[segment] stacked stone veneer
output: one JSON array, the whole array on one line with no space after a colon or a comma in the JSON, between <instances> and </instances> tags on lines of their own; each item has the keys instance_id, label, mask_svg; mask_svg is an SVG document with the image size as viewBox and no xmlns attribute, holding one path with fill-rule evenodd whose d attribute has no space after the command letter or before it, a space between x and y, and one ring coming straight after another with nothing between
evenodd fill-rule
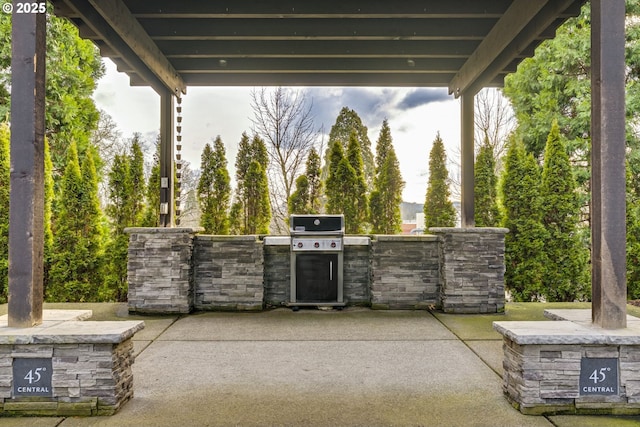
<instances>
[{"instance_id":1,"label":"stacked stone veneer","mask_svg":"<svg viewBox=\"0 0 640 427\"><path fill-rule=\"evenodd\" d=\"M128 228L124 231L130 234L128 254L128 303L130 311L145 313L189 313L194 306L194 299L192 273L193 240L195 234L200 229L184 228Z\"/></svg>"},{"instance_id":2,"label":"stacked stone veneer","mask_svg":"<svg viewBox=\"0 0 640 427\"><path fill-rule=\"evenodd\" d=\"M259 310L263 309L264 289L263 283L264 273L264 259L263 243L255 236L210 236L202 235L195 238L194 265L194 285L195 295L194 308L198 310Z\"/></svg>"},{"instance_id":3,"label":"stacked stone veneer","mask_svg":"<svg viewBox=\"0 0 640 427\"><path fill-rule=\"evenodd\" d=\"M440 257L441 279L440 294L441 308L446 313L490 313L503 312L505 303L504 279L505 265L504 261L505 243L505 235L509 230L502 228L430 228L429 231L441 238L440 249Z\"/></svg>"},{"instance_id":4,"label":"stacked stone veneer","mask_svg":"<svg viewBox=\"0 0 640 427\"><path fill-rule=\"evenodd\" d=\"M506 398L523 413L533 415L567 413L640 414L640 323L635 319L635 324L626 329L607 331L584 322L561 321L547 322L494 322L494 328L504 336L503 389ZM619 375L617 395L580 395L581 358L608 358L617 359ZM587 310L586 316L590 317L591 311ZM570 310L577 312L585 310Z\"/></svg>"},{"instance_id":5,"label":"stacked stone veneer","mask_svg":"<svg viewBox=\"0 0 640 427\"><path fill-rule=\"evenodd\" d=\"M373 239L371 245L371 303L373 308L384 309L416 309L435 308L439 303L439 239L434 236L390 236L377 235Z\"/></svg>"},{"instance_id":6,"label":"stacked stone veneer","mask_svg":"<svg viewBox=\"0 0 640 427\"><path fill-rule=\"evenodd\" d=\"M115 414L133 395L133 384L132 365L134 361L133 346L131 337L144 326L144 322L126 321L99 322L77 321L47 321L48 314L45 310L43 325L26 329L7 328L4 320L5 327L0 327L0 415L65 416L90 416ZM13 360L31 358L50 359L53 371L51 377L52 395L35 397L13 396Z\"/></svg>"},{"instance_id":7,"label":"stacked stone veneer","mask_svg":"<svg viewBox=\"0 0 640 427\"><path fill-rule=\"evenodd\" d=\"M198 235L194 229L155 229L135 228L126 230L130 233L129 262L129 310L136 312L161 313L186 313L192 310L251 310L284 305L290 301L291 271L290 237L286 236L267 236L262 240L254 236L216 236ZM443 308L445 312L474 313L491 313L504 311L504 229L433 229L436 235L414 236L344 236L343 298L347 305L368 305L382 309L420 309Z\"/></svg>"}]
</instances>

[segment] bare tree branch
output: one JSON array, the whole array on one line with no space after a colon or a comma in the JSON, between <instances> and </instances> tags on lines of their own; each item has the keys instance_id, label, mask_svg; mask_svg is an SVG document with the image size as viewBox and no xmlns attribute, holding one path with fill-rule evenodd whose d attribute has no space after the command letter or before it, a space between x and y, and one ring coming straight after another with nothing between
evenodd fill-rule
<instances>
[{"instance_id":1,"label":"bare tree branch","mask_svg":"<svg viewBox=\"0 0 640 427\"><path fill-rule=\"evenodd\" d=\"M308 101L303 91L297 90L290 90L279 87L269 91L264 88L252 91L253 127L253 132L261 136L266 142L270 161L268 174L275 231L283 234L288 228L288 213L287 202L293 190L295 181L303 169L310 149L315 145L318 138L318 131L314 129L314 118L312 114L312 102Z\"/></svg>"}]
</instances>

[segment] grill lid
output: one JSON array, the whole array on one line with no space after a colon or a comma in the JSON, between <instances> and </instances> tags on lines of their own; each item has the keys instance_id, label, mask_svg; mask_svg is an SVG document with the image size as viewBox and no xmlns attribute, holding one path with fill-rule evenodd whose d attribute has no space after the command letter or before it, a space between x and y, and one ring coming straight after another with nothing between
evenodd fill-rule
<instances>
[{"instance_id":1,"label":"grill lid","mask_svg":"<svg viewBox=\"0 0 640 427\"><path fill-rule=\"evenodd\" d=\"M290 215L290 230L291 234L318 233L325 233L344 234L344 215Z\"/></svg>"}]
</instances>

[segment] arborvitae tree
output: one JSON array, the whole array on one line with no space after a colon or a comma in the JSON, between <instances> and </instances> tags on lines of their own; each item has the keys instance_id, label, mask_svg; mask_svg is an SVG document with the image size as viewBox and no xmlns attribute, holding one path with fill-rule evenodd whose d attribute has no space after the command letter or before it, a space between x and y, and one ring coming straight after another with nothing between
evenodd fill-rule
<instances>
[{"instance_id":1,"label":"arborvitae tree","mask_svg":"<svg viewBox=\"0 0 640 427\"><path fill-rule=\"evenodd\" d=\"M247 197L246 209L247 215L247 226L246 234L267 234L269 231L269 224L271 220L271 214L268 185L266 172L258 161L254 160L250 165L246 175L245 190Z\"/></svg>"},{"instance_id":2,"label":"arborvitae tree","mask_svg":"<svg viewBox=\"0 0 640 427\"><path fill-rule=\"evenodd\" d=\"M316 150L312 148L309 154L306 164L306 169L305 174L308 180L309 196L309 213L319 213L321 209L322 183L321 176L321 161L320 156Z\"/></svg>"},{"instance_id":3,"label":"arborvitae tree","mask_svg":"<svg viewBox=\"0 0 640 427\"><path fill-rule=\"evenodd\" d=\"M402 201L402 192L405 183L402 179L398 160L394 150L388 122L385 118L376 146L376 174L374 182L374 189L370 198L370 221L373 233L382 234L395 234L400 233L402 221L400 210L400 205Z\"/></svg>"},{"instance_id":4,"label":"arborvitae tree","mask_svg":"<svg viewBox=\"0 0 640 427\"><path fill-rule=\"evenodd\" d=\"M50 273L50 280L46 296L48 301L58 301L77 302L97 300L102 277L101 266L103 251L102 243L104 238L103 225L97 194L97 181L91 151L87 151L81 172L76 148L73 142L68 149L68 163L61 180L59 196L56 201L56 208L52 262Z\"/></svg>"},{"instance_id":5,"label":"arborvitae tree","mask_svg":"<svg viewBox=\"0 0 640 427\"><path fill-rule=\"evenodd\" d=\"M311 214L320 212L320 199L322 187L322 183L320 177L320 158L315 148L312 148L307 159L305 174L301 175L296 179L295 189L288 201L289 214Z\"/></svg>"},{"instance_id":6,"label":"arborvitae tree","mask_svg":"<svg viewBox=\"0 0 640 427\"><path fill-rule=\"evenodd\" d=\"M88 255L85 261L87 265L85 275L88 284L92 287L91 291L93 295L103 282L103 273L105 249L105 243L107 242L108 232L107 221L102 210L98 194L98 178L95 165L94 157L95 153L93 148L87 150L81 165L82 183L83 188L82 195L82 209L81 213L83 218L82 236L85 238Z\"/></svg>"},{"instance_id":7,"label":"arborvitae tree","mask_svg":"<svg viewBox=\"0 0 640 427\"><path fill-rule=\"evenodd\" d=\"M0 206L3 206L0 210L0 303L6 303L8 294L8 241L9 219L10 179L10 135L9 126L4 123L0 125Z\"/></svg>"},{"instance_id":8,"label":"arborvitae tree","mask_svg":"<svg viewBox=\"0 0 640 427\"><path fill-rule=\"evenodd\" d=\"M349 164L353 169L355 173L355 178L351 193L349 197L353 206L353 218L351 218L352 223L349 225L345 224L345 232L353 234L360 234L366 232L367 228L367 221L369 217L368 193L365 178L364 168L360 145L355 133L351 134L347 151L347 157Z\"/></svg>"},{"instance_id":9,"label":"arborvitae tree","mask_svg":"<svg viewBox=\"0 0 640 427\"><path fill-rule=\"evenodd\" d=\"M640 299L640 191L633 184L637 182L638 177L633 177L631 171L631 166L627 164L626 172L627 194L626 217L626 229L627 279L627 294L629 299Z\"/></svg>"},{"instance_id":10,"label":"arborvitae tree","mask_svg":"<svg viewBox=\"0 0 640 427\"><path fill-rule=\"evenodd\" d=\"M124 232L124 227L137 225L130 223L134 204L132 187L131 158L123 154L119 154L114 157L109 175L109 202L106 211L111 220L112 237L107 247L108 259L106 265L106 272L105 285L101 292L101 300L112 301L126 301L127 290L127 273L128 237Z\"/></svg>"},{"instance_id":11,"label":"arborvitae tree","mask_svg":"<svg viewBox=\"0 0 640 427\"><path fill-rule=\"evenodd\" d=\"M289 199L288 204L288 210L289 214L305 214L310 213L309 211L310 207L309 202L309 181L306 175L301 175L296 179L295 186L295 190Z\"/></svg>"},{"instance_id":12,"label":"arborvitae tree","mask_svg":"<svg viewBox=\"0 0 640 427\"><path fill-rule=\"evenodd\" d=\"M144 211L142 222L142 227L158 227L160 219L160 185L161 183L160 174L159 153L156 151L151 171L146 188L146 207Z\"/></svg>"},{"instance_id":13,"label":"arborvitae tree","mask_svg":"<svg viewBox=\"0 0 640 427\"><path fill-rule=\"evenodd\" d=\"M345 196L347 193L345 188L349 183L338 178L340 174L343 178L346 174L349 165L348 161L344 157L344 151L340 142L335 142L330 146L328 174L325 184L327 203L326 209L328 213L337 214L344 213ZM339 171L341 168L346 170ZM352 172L353 176L356 173Z\"/></svg>"},{"instance_id":14,"label":"arborvitae tree","mask_svg":"<svg viewBox=\"0 0 640 427\"><path fill-rule=\"evenodd\" d=\"M359 144L363 161L365 181L369 189L372 185L375 172L374 158L371 149L371 143L368 137L368 130L357 113L347 107L343 107L338 116L335 123L332 127L329 135L328 150L329 152L334 142L339 141L342 145L343 151L346 151L353 131L356 133L356 138ZM330 163L330 156L327 156L325 167L326 168L325 177L327 176Z\"/></svg>"},{"instance_id":15,"label":"arborvitae tree","mask_svg":"<svg viewBox=\"0 0 640 427\"><path fill-rule=\"evenodd\" d=\"M554 261L546 264L545 273L543 277L543 292L548 302L582 300L590 297L590 289L586 271L588 256L587 248L582 245L577 229L580 206L578 196L576 192L576 184L567 152L561 139L557 121L554 121L546 143L541 188L540 187L542 223L548 234L548 238L544 245L544 249L547 259Z\"/></svg>"},{"instance_id":16,"label":"arborvitae tree","mask_svg":"<svg viewBox=\"0 0 640 427\"><path fill-rule=\"evenodd\" d=\"M140 134L135 134L132 140L129 155L129 170L131 186L131 196L132 202L129 223L126 225L130 227L140 226L141 224L145 208L145 200L146 185L144 175L144 154L141 147Z\"/></svg>"},{"instance_id":17,"label":"arborvitae tree","mask_svg":"<svg viewBox=\"0 0 640 427\"><path fill-rule=\"evenodd\" d=\"M425 221L425 228L434 227L451 227L455 226L457 213L453 204L450 200L450 190L448 184L448 173L446 165L446 153L443 141L438 133L431 149L429 163L429 174L428 183L424 207Z\"/></svg>"},{"instance_id":18,"label":"arborvitae tree","mask_svg":"<svg viewBox=\"0 0 640 427\"><path fill-rule=\"evenodd\" d=\"M243 133L236 158L236 181L237 185L235 199L231 209L231 215L232 233L237 234L265 234L269 232L269 224L271 220L271 214L268 183L266 173L268 162L268 157L265 142L256 135L250 143L247 134Z\"/></svg>"},{"instance_id":19,"label":"arborvitae tree","mask_svg":"<svg viewBox=\"0 0 640 427\"><path fill-rule=\"evenodd\" d=\"M334 143L331 149L329 175L326 182L327 206L328 213L343 214L345 218L345 231L350 234L358 234L363 232L366 226L365 222L367 218L367 200L365 192L365 186L361 160L358 163L359 153L359 146L354 134L345 158L339 142ZM356 170L359 166L360 171Z\"/></svg>"},{"instance_id":20,"label":"arborvitae tree","mask_svg":"<svg viewBox=\"0 0 640 427\"><path fill-rule=\"evenodd\" d=\"M475 181L474 189L475 195L474 207L475 215L475 225L478 227L495 227L500 223L499 210L497 202L497 178L495 172L495 162L493 149L487 138L481 147L476 158L474 171Z\"/></svg>"},{"instance_id":21,"label":"arborvitae tree","mask_svg":"<svg viewBox=\"0 0 640 427\"><path fill-rule=\"evenodd\" d=\"M54 191L53 166L48 141L45 137L44 148L44 253L43 251L44 258L43 283L45 295L49 280L49 273L51 266L51 262L53 250L52 214L53 203L55 198Z\"/></svg>"},{"instance_id":22,"label":"arborvitae tree","mask_svg":"<svg viewBox=\"0 0 640 427\"><path fill-rule=\"evenodd\" d=\"M205 233L222 235L229 233L229 213L228 215L231 192L230 179L227 169L227 162L225 154L225 147L219 135L214 142L214 148L209 144L206 145L201 156L201 173L197 189L198 197L202 213L201 218L201 226L205 229Z\"/></svg>"},{"instance_id":23,"label":"arborvitae tree","mask_svg":"<svg viewBox=\"0 0 640 427\"><path fill-rule=\"evenodd\" d=\"M504 167L504 174L501 181L501 190L504 209L503 226L509 229L509 233L505 236L505 286L515 301L538 301L543 294L541 285L546 261L544 249L546 239L546 231L541 222L540 198L539 194L540 176L539 167L531 154L526 154L522 142L513 139L509 144Z\"/></svg>"}]
</instances>

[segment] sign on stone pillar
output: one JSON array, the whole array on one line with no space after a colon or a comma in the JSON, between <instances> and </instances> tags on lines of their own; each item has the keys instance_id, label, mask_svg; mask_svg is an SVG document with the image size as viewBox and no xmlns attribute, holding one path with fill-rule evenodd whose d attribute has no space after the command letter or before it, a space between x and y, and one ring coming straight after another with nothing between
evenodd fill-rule
<instances>
[{"instance_id":1,"label":"sign on stone pillar","mask_svg":"<svg viewBox=\"0 0 640 427\"><path fill-rule=\"evenodd\" d=\"M625 0L593 0L591 4L592 16L592 176L591 184L592 194L591 212L592 234L592 308L593 322L607 329L626 328L626 286L625 161Z\"/></svg>"},{"instance_id":2,"label":"sign on stone pillar","mask_svg":"<svg viewBox=\"0 0 640 427\"><path fill-rule=\"evenodd\" d=\"M12 72L11 99L10 185L9 274L8 326L13 327L30 327L42 322L43 288L44 210L44 161L46 20L46 13L18 13L14 10L12 25Z\"/></svg>"}]
</instances>

